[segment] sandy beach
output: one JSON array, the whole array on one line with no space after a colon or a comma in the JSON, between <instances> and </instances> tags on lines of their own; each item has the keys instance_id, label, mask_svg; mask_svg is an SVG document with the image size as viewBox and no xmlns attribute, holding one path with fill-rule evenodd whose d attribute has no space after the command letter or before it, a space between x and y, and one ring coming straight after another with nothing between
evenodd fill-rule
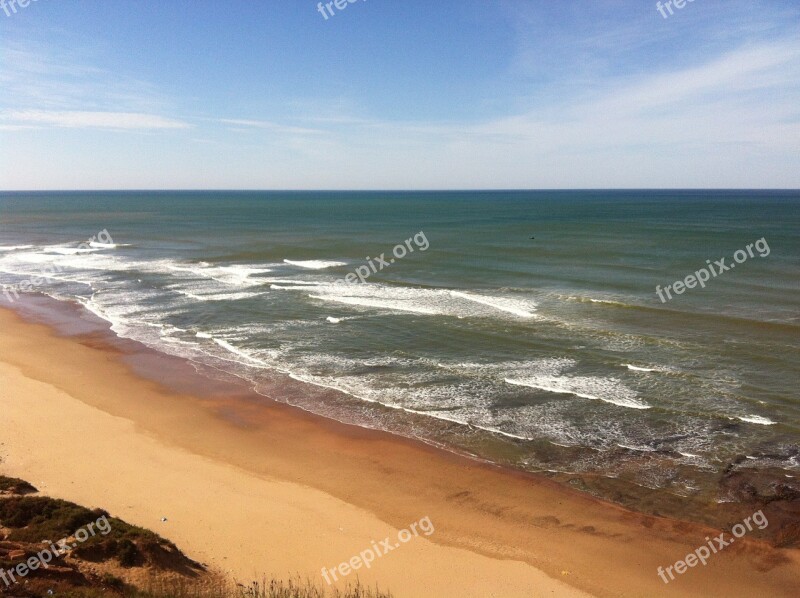
<instances>
[{"instance_id":1,"label":"sandy beach","mask_svg":"<svg viewBox=\"0 0 800 598\"><path fill-rule=\"evenodd\" d=\"M656 568L673 564L720 532L699 525L633 513L531 475L511 472L391 435L338 424L280 404L255 404L233 395L192 396L136 376L122 351L94 336L63 337L4 308L0 313L0 472L27 479L49 495L104 509L173 540L188 556L244 581L267 575L308 577L322 583L321 569L337 567L384 538L397 539L398 532L428 516L436 531L417 536L344 579L378 585L399 597L646 596L792 596L800 583L800 554L745 537L710 559L707 565L694 567L667 585L658 577Z\"/></svg>"}]
</instances>

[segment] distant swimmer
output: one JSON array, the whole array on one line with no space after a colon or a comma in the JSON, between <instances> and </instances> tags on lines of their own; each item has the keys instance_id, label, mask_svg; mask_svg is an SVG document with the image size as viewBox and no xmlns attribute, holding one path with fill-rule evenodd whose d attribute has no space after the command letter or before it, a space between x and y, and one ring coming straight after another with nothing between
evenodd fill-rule
<instances>
[{"instance_id":1,"label":"distant swimmer","mask_svg":"<svg viewBox=\"0 0 800 598\"><path fill-rule=\"evenodd\" d=\"M531 236L533 237L530 237L531 240L535 239L535 237Z\"/></svg>"}]
</instances>

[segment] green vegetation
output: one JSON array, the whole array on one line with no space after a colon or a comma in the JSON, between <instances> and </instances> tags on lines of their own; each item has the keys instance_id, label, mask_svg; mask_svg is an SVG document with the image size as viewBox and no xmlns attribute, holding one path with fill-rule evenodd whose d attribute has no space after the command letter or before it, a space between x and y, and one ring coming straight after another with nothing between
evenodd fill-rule
<instances>
[{"instance_id":1,"label":"green vegetation","mask_svg":"<svg viewBox=\"0 0 800 598\"><path fill-rule=\"evenodd\" d=\"M0 568L10 569L25 559L9 559L12 550L21 551L30 556L43 549L42 542L55 543L93 525L95 534L76 546L60 564L62 572L55 576L52 568L47 576L38 571L31 572L24 584L15 586L14 595L23 598L48 598L53 595L69 598L385 598L392 598L391 594L356 583L343 590L325 589L311 581L266 579L249 585L232 584L187 558L171 543L151 531L128 524L99 509L91 510L66 501L37 496L26 496L38 491L22 480L0 476ZM150 581L144 588L134 587L115 575L94 573L85 567L86 562L101 563L116 560L123 567L146 567Z\"/></svg>"},{"instance_id":2,"label":"green vegetation","mask_svg":"<svg viewBox=\"0 0 800 598\"><path fill-rule=\"evenodd\" d=\"M11 497L0 502L0 524L11 529L8 539L13 541L36 542L48 539L52 542L65 537L69 537L80 528L100 518L104 513L100 511L92 511L64 501L42 497Z\"/></svg>"},{"instance_id":3,"label":"green vegetation","mask_svg":"<svg viewBox=\"0 0 800 598\"><path fill-rule=\"evenodd\" d=\"M104 561L117 558L121 565L128 567L147 564L167 565L168 569L191 568L193 563L185 558L177 558L180 553L173 544L150 531L130 525L119 519L110 517L104 510L90 510L66 501L42 497L14 496L0 500L0 525L10 529L7 540L17 542L40 543L45 540L54 543L63 538L70 538L79 530L96 522L104 516L109 524L101 529L94 525L95 534L72 550L72 555L93 561Z\"/></svg>"},{"instance_id":4,"label":"green vegetation","mask_svg":"<svg viewBox=\"0 0 800 598\"><path fill-rule=\"evenodd\" d=\"M39 491L29 483L19 479L3 476L0 475L0 495L5 494L11 494L22 495L35 493Z\"/></svg>"}]
</instances>

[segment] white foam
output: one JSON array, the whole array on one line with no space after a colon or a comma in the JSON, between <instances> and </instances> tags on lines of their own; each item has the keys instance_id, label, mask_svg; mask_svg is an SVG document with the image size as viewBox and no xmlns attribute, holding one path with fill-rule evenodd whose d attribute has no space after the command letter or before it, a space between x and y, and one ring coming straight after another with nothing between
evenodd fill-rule
<instances>
[{"instance_id":1,"label":"white foam","mask_svg":"<svg viewBox=\"0 0 800 598\"><path fill-rule=\"evenodd\" d=\"M461 318L484 317L537 317L530 312L531 303L505 297L474 296L461 293L454 294L449 290L406 287L376 283L357 283L349 284L328 282L312 285L285 287L278 285L272 287L279 290L306 289L310 287L314 292L309 297L322 301L335 302L355 307L405 312L427 315L439 315Z\"/></svg>"},{"instance_id":2,"label":"white foam","mask_svg":"<svg viewBox=\"0 0 800 598\"><path fill-rule=\"evenodd\" d=\"M0 251L4 252L11 251L15 251L19 250L30 249L34 247L35 246L29 245L20 245L18 246L0 246Z\"/></svg>"},{"instance_id":3,"label":"white foam","mask_svg":"<svg viewBox=\"0 0 800 598\"><path fill-rule=\"evenodd\" d=\"M572 301L582 303L590 303L611 305L625 307L630 307L630 304L625 303L621 301L612 299L597 299L589 297L575 296L567 296L566 299L568 301ZM563 295L559 295L559 297L564 297Z\"/></svg>"},{"instance_id":4,"label":"white foam","mask_svg":"<svg viewBox=\"0 0 800 598\"><path fill-rule=\"evenodd\" d=\"M575 376L536 375L528 378L504 378L506 383L518 386L523 386L558 394L568 394L591 400L598 400L623 407L642 410L652 408L638 399L636 393L629 389L616 379L610 378Z\"/></svg>"},{"instance_id":5,"label":"white foam","mask_svg":"<svg viewBox=\"0 0 800 598\"><path fill-rule=\"evenodd\" d=\"M309 297L325 301L332 301L354 306L369 307L386 309L392 311L402 311L416 313L426 315L438 315L443 312L435 309L409 304L408 302L387 300L373 299L361 297L308 295Z\"/></svg>"},{"instance_id":6,"label":"white foam","mask_svg":"<svg viewBox=\"0 0 800 598\"><path fill-rule=\"evenodd\" d=\"M620 423L624 419L610 411L590 430L571 423L570 415L575 407L573 401L552 401L539 405L526 405L495 410L490 407L497 394L497 383L507 374L558 372L577 363L568 359L549 359L519 362L446 364L447 369L458 368L462 374L455 383L448 376L446 384L434 368L438 361L416 358L380 357L368 362L325 354L301 355L292 352L281 357L283 367L291 370L294 379L343 392L358 399L431 418L455 423L517 439L547 439L566 446L583 446L610 447L620 443L643 451L640 430L635 433ZM409 389L405 382L412 371L416 383ZM364 366L381 368L373 372L364 372Z\"/></svg>"},{"instance_id":7,"label":"white foam","mask_svg":"<svg viewBox=\"0 0 800 598\"><path fill-rule=\"evenodd\" d=\"M224 301L234 301L253 298L264 294L260 292L240 292L236 293L232 292L197 294L183 289L175 288L174 291L195 301L205 302Z\"/></svg>"},{"instance_id":8,"label":"white foam","mask_svg":"<svg viewBox=\"0 0 800 598\"><path fill-rule=\"evenodd\" d=\"M388 408L440 420L459 424L494 433L518 440L532 440L533 438L504 430L486 423L477 424L470 415L470 410L461 410L464 416L459 417L446 410L435 410L415 408L406 404L407 399L406 390L397 387L377 388L365 382L359 377L329 377L289 371L289 376L296 380L325 388L333 389L368 403L379 404ZM489 413L478 408L479 414L478 419L489 418ZM436 404L442 404L442 400L433 400Z\"/></svg>"},{"instance_id":9,"label":"white foam","mask_svg":"<svg viewBox=\"0 0 800 598\"><path fill-rule=\"evenodd\" d=\"M742 421L749 423L761 425L774 425L778 423L767 418L760 416L751 414L747 416L738 416L737 418Z\"/></svg>"},{"instance_id":10,"label":"white foam","mask_svg":"<svg viewBox=\"0 0 800 598\"><path fill-rule=\"evenodd\" d=\"M275 284L271 284L269 289L276 290L295 290L300 291L312 289L316 289L321 285L315 284L310 284L302 285L298 284L291 286L284 286Z\"/></svg>"},{"instance_id":11,"label":"white foam","mask_svg":"<svg viewBox=\"0 0 800 598\"><path fill-rule=\"evenodd\" d=\"M82 305L92 313L101 319L110 323L113 331L118 332L118 327L122 324L121 320L114 318L101 308L95 300L95 295L93 294L89 299L83 299L79 297L76 298Z\"/></svg>"},{"instance_id":12,"label":"white foam","mask_svg":"<svg viewBox=\"0 0 800 598\"><path fill-rule=\"evenodd\" d=\"M187 272L203 278L209 278L228 285L245 286L251 286L256 284L260 284L260 281L249 280L251 276L271 272L270 268L261 268L242 265L220 266L212 266L204 261L196 265L179 265L167 264L167 268L174 271L181 272Z\"/></svg>"},{"instance_id":13,"label":"white foam","mask_svg":"<svg viewBox=\"0 0 800 598\"><path fill-rule=\"evenodd\" d=\"M518 440L529 441L534 440L534 438L508 432L492 426L480 425L463 418L454 417L439 413L408 408L402 408L402 410L407 412L430 417L440 420L459 424L504 436L510 438Z\"/></svg>"},{"instance_id":14,"label":"white foam","mask_svg":"<svg viewBox=\"0 0 800 598\"><path fill-rule=\"evenodd\" d=\"M480 295L475 295L457 291L449 291L452 296L458 297L497 309L524 318L532 318L537 317L527 309L523 309L523 306L528 307L524 304L507 298L492 297L488 297Z\"/></svg>"},{"instance_id":15,"label":"white foam","mask_svg":"<svg viewBox=\"0 0 800 598\"><path fill-rule=\"evenodd\" d=\"M190 341L186 341L172 337L165 336L162 340L167 343L178 344L195 347L198 344Z\"/></svg>"},{"instance_id":16,"label":"white foam","mask_svg":"<svg viewBox=\"0 0 800 598\"><path fill-rule=\"evenodd\" d=\"M339 318L329 316L325 319L330 323L332 323L336 324L341 322L342 320Z\"/></svg>"},{"instance_id":17,"label":"white foam","mask_svg":"<svg viewBox=\"0 0 800 598\"><path fill-rule=\"evenodd\" d=\"M100 249L96 248L90 248L54 246L49 246L44 248L44 253L53 253L63 255L75 255L100 251Z\"/></svg>"},{"instance_id":18,"label":"white foam","mask_svg":"<svg viewBox=\"0 0 800 598\"><path fill-rule=\"evenodd\" d=\"M307 269L318 270L348 265L345 262L337 261L315 260L293 260L283 259L284 263L295 266Z\"/></svg>"},{"instance_id":19,"label":"white foam","mask_svg":"<svg viewBox=\"0 0 800 598\"><path fill-rule=\"evenodd\" d=\"M281 284L295 285L308 286L319 286L323 283L316 281L309 281L294 279L267 278L265 277L264 282L268 283Z\"/></svg>"},{"instance_id":20,"label":"white foam","mask_svg":"<svg viewBox=\"0 0 800 598\"><path fill-rule=\"evenodd\" d=\"M267 365L263 361L256 359L224 340L216 338L213 338L213 341L220 346L230 352L246 360L252 364L258 365L263 367Z\"/></svg>"},{"instance_id":21,"label":"white foam","mask_svg":"<svg viewBox=\"0 0 800 598\"><path fill-rule=\"evenodd\" d=\"M640 367L629 364L622 364L625 366L630 370L634 371L645 372L653 372L660 371L656 369L646 368Z\"/></svg>"}]
</instances>

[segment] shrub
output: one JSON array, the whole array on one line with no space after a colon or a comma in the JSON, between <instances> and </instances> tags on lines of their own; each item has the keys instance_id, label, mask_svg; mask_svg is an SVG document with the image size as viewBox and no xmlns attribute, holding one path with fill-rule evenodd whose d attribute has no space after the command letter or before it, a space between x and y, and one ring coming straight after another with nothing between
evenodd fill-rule
<instances>
[{"instance_id":1,"label":"shrub","mask_svg":"<svg viewBox=\"0 0 800 598\"><path fill-rule=\"evenodd\" d=\"M36 488L27 482L19 479L4 476L0 476L0 494L17 494L21 495L30 494L38 492Z\"/></svg>"}]
</instances>

